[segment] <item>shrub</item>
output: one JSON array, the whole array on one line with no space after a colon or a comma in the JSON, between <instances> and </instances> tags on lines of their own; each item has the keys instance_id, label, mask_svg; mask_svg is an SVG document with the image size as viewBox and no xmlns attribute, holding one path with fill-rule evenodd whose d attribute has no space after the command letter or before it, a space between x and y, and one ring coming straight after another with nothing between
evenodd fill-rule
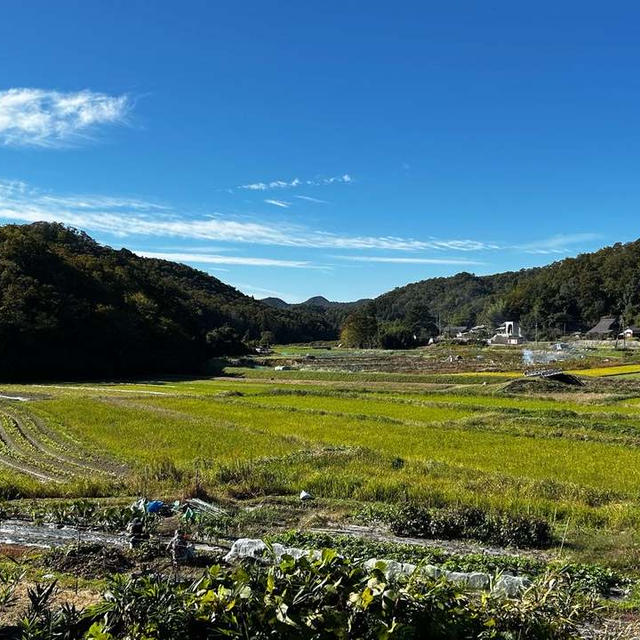
<instances>
[{"instance_id":1,"label":"shrub","mask_svg":"<svg viewBox=\"0 0 640 640\"><path fill-rule=\"evenodd\" d=\"M542 548L548 547L553 541L551 526L546 520L534 516L522 515L496 514L470 507L452 507L444 509L430 509L410 504L397 508L384 516L392 531L399 536L449 539L462 538L471 538L497 545Z\"/></svg>"},{"instance_id":2,"label":"shrub","mask_svg":"<svg viewBox=\"0 0 640 640\"><path fill-rule=\"evenodd\" d=\"M551 528L547 520L531 516L499 514L487 516L480 530L486 531L486 541L505 546L512 546L542 548L550 546L553 541Z\"/></svg>"},{"instance_id":3,"label":"shrub","mask_svg":"<svg viewBox=\"0 0 640 640\"><path fill-rule=\"evenodd\" d=\"M272 566L250 563L233 568L212 567L201 579L189 584L158 575L138 578L117 576L112 579L102 601L82 611L53 607L51 597L55 584L30 590L30 607L20 624L21 638L28 639L56 637L77 640L84 638L179 640L235 638L316 640L336 638L466 640L481 638L532 640L565 640L572 637L594 609L594 600L572 593L562 575L543 576L518 599L507 599L489 595L480 599L448 583L415 576L396 580L386 578L381 568L365 569L363 565L341 558L335 551L326 549L318 559L284 557Z\"/></svg>"},{"instance_id":4,"label":"shrub","mask_svg":"<svg viewBox=\"0 0 640 640\"><path fill-rule=\"evenodd\" d=\"M27 513L35 523L41 523L45 522L76 527L81 529L88 528L111 532L117 532L124 531L133 519L141 519L147 531L153 531L157 522L157 516L146 512L137 506L102 506L97 503L84 500L79 500L68 502L59 502L46 505L35 504Z\"/></svg>"}]
</instances>

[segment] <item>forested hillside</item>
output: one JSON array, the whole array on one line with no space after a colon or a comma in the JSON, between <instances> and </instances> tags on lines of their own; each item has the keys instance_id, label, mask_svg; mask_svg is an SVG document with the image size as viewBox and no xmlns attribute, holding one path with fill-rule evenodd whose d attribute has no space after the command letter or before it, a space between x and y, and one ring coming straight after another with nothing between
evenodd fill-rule
<instances>
[{"instance_id":1,"label":"forested hillside","mask_svg":"<svg viewBox=\"0 0 640 640\"><path fill-rule=\"evenodd\" d=\"M572 331L584 331L591 327L604 315L621 316L625 325L640 324L640 240L631 243L614 245L598 251L559 261L548 266L486 276L479 276L463 272L451 277L433 278L397 288L372 300L363 299L350 303L334 303L320 297L311 298L303 303L292 305L276 298L264 299L265 303L274 308L311 309L324 317L327 323L335 329L342 328L341 341L352 346L376 346L400 348L424 344L442 328L451 325L468 327L479 324L494 326L507 319L519 320L525 332L533 335L537 327L538 335L543 338L553 338Z\"/></svg>"},{"instance_id":2,"label":"forested hillside","mask_svg":"<svg viewBox=\"0 0 640 640\"><path fill-rule=\"evenodd\" d=\"M335 330L326 319L308 309L280 310L268 307L203 272L176 263L139 257L124 249L118 251L100 245L85 234L57 224L37 223L30 225L7 225L0 228L0 379L118 376L157 372L198 372L210 356L242 352L244 343L264 337L281 342L305 341L335 337Z\"/></svg>"},{"instance_id":3,"label":"forested hillside","mask_svg":"<svg viewBox=\"0 0 640 640\"><path fill-rule=\"evenodd\" d=\"M301 342L336 338L342 326L343 338L365 346L406 347L424 343L444 325L496 324L507 318L519 319L526 332L532 332L536 323L541 337L552 337L568 331L588 329L604 314L622 315L625 325L640 322L640 241L621 244L538 268L487 276L462 273L452 277L430 279L401 287L370 301L354 303L331 303L318 297L300 305L264 305L203 272L176 263L139 257L124 249L118 251L100 245L83 233L55 223L0 226L0 379L120 376L158 372L200 372L204 363L213 356L240 354L251 341Z\"/></svg>"},{"instance_id":4,"label":"forested hillside","mask_svg":"<svg viewBox=\"0 0 640 640\"><path fill-rule=\"evenodd\" d=\"M640 240L631 243L614 245L595 252L560 261L545 267L485 276L461 273L449 278L433 278L398 288L377 298L369 309L382 327L389 324L425 334L433 333L437 326L452 325L496 324L507 318L519 319L525 331L532 332L537 322L541 336L553 337L565 332L584 330L594 325L601 315L620 315L626 325L640 321Z\"/></svg>"}]
</instances>

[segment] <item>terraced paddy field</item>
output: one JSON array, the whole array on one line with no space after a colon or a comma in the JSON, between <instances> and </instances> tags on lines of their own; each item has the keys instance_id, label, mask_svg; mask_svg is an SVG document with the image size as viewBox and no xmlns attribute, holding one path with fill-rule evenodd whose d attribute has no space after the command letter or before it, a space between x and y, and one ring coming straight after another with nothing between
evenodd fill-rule
<instances>
[{"instance_id":1,"label":"terraced paddy field","mask_svg":"<svg viewBox=\"0 0 640 640\"><path fill-rule=\"evenodd\" d=\"M640 386L634 362L577 371L584 387L526 379L517 370L429 373L374 371L279 371L266 367L229 366L218 377L59 384L5 385L0 388L0 497L0 516L72 523L92 512L95 522L127 521L128 506L136 496L179 499L196 494L225 506L231 515L197 530L197 534L232 537L251 535L309 548L332 545L358 557L380 554L405 561L429 561L456 570L499 572L506 570L536 578L558 570L572 582L566 593L596 592L611 619L637 618L640 568ZM26 569L31 578L40 574L36 555ZM298 497L302 489L315 496L311 504L302 504ZM95 516L106 502L112 515ZM93 502L74 505L68 501L82 498ZM0 558L0 572L13 570ZM61 585L72 578L63 571Z\"/></svg>"},{"instance_id":2,"label":"terraced paddy field","mask_svg":"<svg viewBox=\"0 0 640 640\"><path fill-rule=\"evenodd\" d=\"M346 381L343 375L327 372L321 381L274 379L273 371L256 369L249 378L176 379L133 383L5 386L0 393L28 400L1 399L0 491L5 497L134 494L142 489L167 492L184 490L196 475L209 491L240 497L296 495L303 488L322 498L393 502L416 501L430 505L467 504L505 511L534 513L574 527L583 526L633 530L640 526L640 386L630 379L624 387L541 389L512 390L511 376L480 376L479 382L464 376L461 382L416 381L414 376L398 374L369 383L369 374ZM232 373L243 376L243 368Z\"/></svg>"}]
</instances>

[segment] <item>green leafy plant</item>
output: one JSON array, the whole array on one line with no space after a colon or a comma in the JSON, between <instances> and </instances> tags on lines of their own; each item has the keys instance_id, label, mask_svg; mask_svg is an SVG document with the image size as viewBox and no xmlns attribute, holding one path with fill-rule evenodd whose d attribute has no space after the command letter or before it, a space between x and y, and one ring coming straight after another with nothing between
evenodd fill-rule
<instances>
[{"instance_id":1,"label":"green leafy plant","mask_svg":"<svg viewBox=\"0 0 640 640\"><path fill-rule=\"evenodd\" d=\"M115 639L140 640L215 640L229 637L262 639L307 640L358 638L465 640L481 638L536 640L567 640L595 610L594 599L574 593L567 585L567 575L551 574L542 576L519 598L507 599L489 594L479 597L442 580L432 580L417 574L405 578L387 579L382 563L371 569L341 556L334 550L325 549L317 559L305 557L298 560L286 555L270 565L249 562L232 568L213 566L197 581L186 583L156 575L140 577L115 576L110 582L101 602L80 612L72 607L53 607L50 600L56 585L37 586L29 592L30 606L20 625L23 640L50 638L109 640Z\"/></svg>"}]
</instances>

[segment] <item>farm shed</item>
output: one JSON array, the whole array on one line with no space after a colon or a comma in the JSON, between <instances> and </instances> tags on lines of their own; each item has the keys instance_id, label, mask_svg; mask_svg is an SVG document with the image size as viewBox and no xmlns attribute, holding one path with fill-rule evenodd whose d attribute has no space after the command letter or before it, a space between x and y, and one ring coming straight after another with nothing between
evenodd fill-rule
<instances>
[{"instance_id":1,"label":"farm shed","mask_svg":"<svg viewBox=\"0 0 640 640\"><path fill-rule=\"evenodd\" d=\"M610 316L600 317L599 322L591 329L587 331L586 336L591 339L605 339L617 334L619 327L619 322L617 317Z\"/></svg>"}]
</instances>

